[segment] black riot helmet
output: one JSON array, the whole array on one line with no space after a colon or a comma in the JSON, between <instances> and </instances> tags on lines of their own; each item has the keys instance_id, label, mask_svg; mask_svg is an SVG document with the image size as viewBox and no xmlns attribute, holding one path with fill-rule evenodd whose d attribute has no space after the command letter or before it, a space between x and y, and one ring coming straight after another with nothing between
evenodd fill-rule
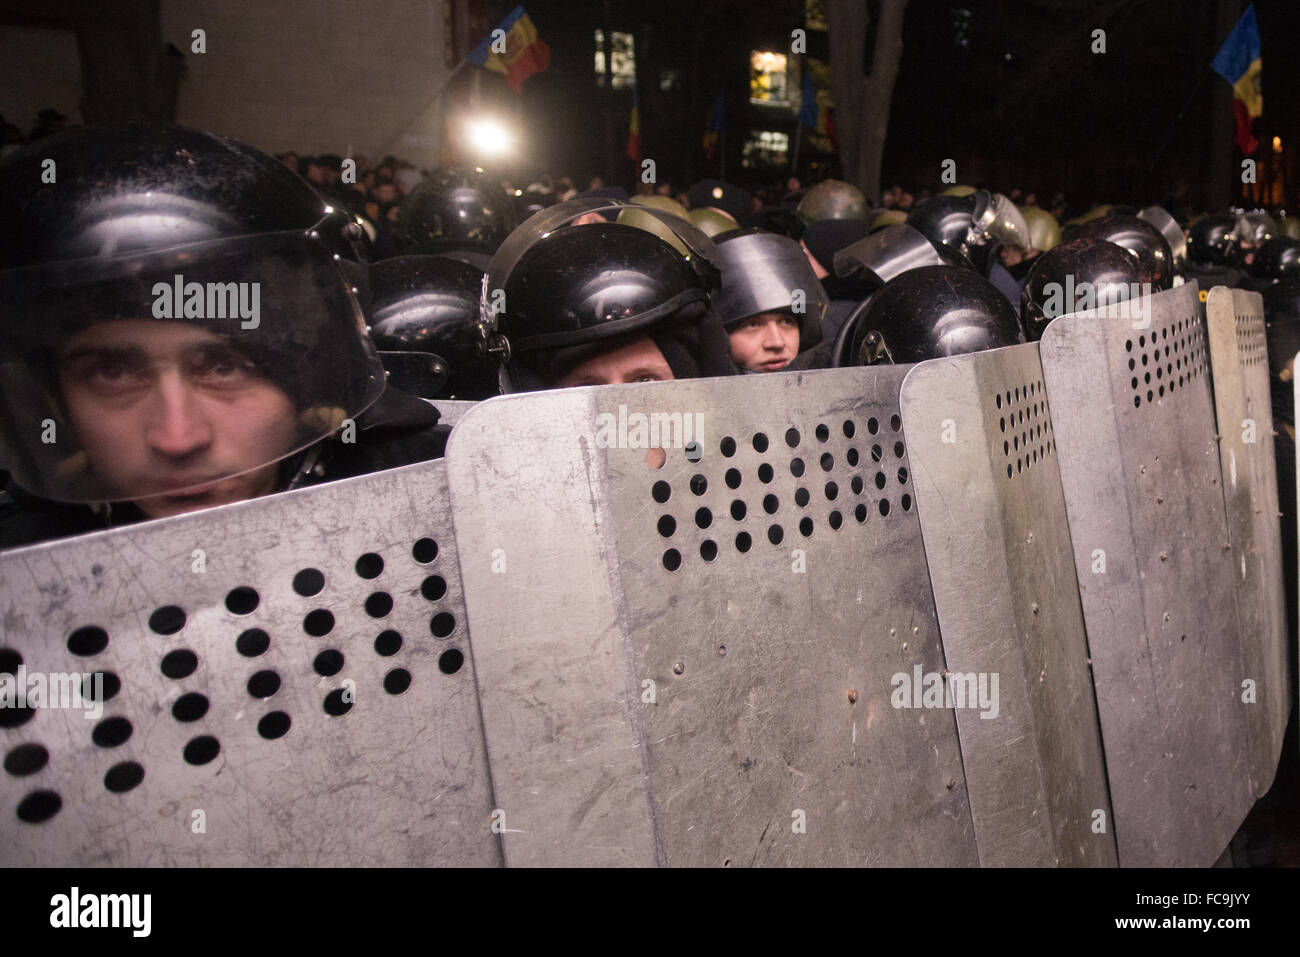
<instances>
[{"instance_id":1,"label":"black riot helmet","mask_svg":"<svg viewBox=\"0 0 1300 957\"><path fill-rule=\"evenodd\" d=\"M1137 217L1158 229L1168 244L1173 258L1173 266L1176 273L1184 268L1187 258L1187 240L1184 231L1171 214L1160 205L1152 205L1138 211Z\"/></svg>"},{"instance_id":2,"label":"black riot helmet","mask_svg":"<svg viewBox=\"0 0 1300 957\"><path fill-rule=\"evenodd\" d=\"M1000 290L974 272L957 266L923 266L901 273L872 295L864 311L856 319L848 339L847 362L852 365L867 365L881 362L908 363L1024 343L1024 336L1012 307Z\"/></svg>"},{"instance_id":3,"label":"black riot helmet","mask_svg":"<svg viewBox=\"0 0 1300 957\"><path fill-rule=\"evenodd\" d=\"M969 239L975 205L974 194L964 196L944 195L929 197L918 202L907 215L906 225L918 231L933 243L948 245L968 253Z\"/></svg>"},{"instance_id":4,"label":"black riot helmet","mask_svg":"<svg viewBox=\"0 0 1300 957\"><path fill-rule=\"evenodd\" d=\"M1300 275L1293 274L1287 276L1262 292L1266 321L1270 326L1277 323L1300 323Z\"/></svg>"},{"instance_id":5,"label":"black riot helmet","mask_svg":"<svg viewBox=\"0 0 1300 957\"><path fill-rule=\"evenodd\" d=\"M431 353L445 360L449 373L446 383L436 394L423 397L478 401L498 394L497 363L480 352L478 318L484 271L467 263L445 256L407 255L371 264L369 317L375 345L386 353ZM386 367L391 360L385 355Z\"/></svg>"},{"instance_id":6,"label":"black riot helmet","mask_svg":"<svg viewBox=\"0 0 1300 957\"><path fill-rule=\"evenodd\" d=\"M1167 241L1155 226L1135 216L1110 213L1105 216L1068 227L1062 236L1065 241L1088 238L1108 241L1129 251L1139 262L1139 282L1150 283L1153 291L1162 291L1172 287L1174 271L1173 256Z\"/></svg>"},{"instance_id":7,"label":"black riot helmet","mask_svg":"<svg viewBox=\"0 0 1300 957\"><path fill-rule=\"evenodd\" d=\"M1237 216L1229 214L1203 216L1190 229L1187 244L1187 256L1190 261L1197 264L1222 266L1234 264L1238 237L1236 230L1237 226Z\"/></svg>"},{"instance_id":8,"label":"black riot helmet","mask_svg":"<svg viewBox=\"0 0 1300 957\"><path fill-rule=\"evenodd\" d=\"M1095 238L1076 238L1061 244L1038 258L1029 272L1022 290L1021 311L1024 328L1029 341L1039 341L1047 325L1058 316L1124 302L1141 292L1141 263L1124 248L1106 240Z\"/></svg>"},{"instance_id":9,"label":"black riot helmet","mask_svg":"<svg viewBox=\"0 0 1300 957\"><path fill-rule=\"evenodd\" d=\"M987 255L1000 245L1027 250L1031 245L1029 228L1022 214L1006 196L977 189L973 194L963 196L943 195L930 197L917 204L908 215L906 224L917 230L933 243L952 246L977 265L983 271L987 271Z\"/></svg>"},{"instance_id":10,"label":"black riot helmet","mask_svg":"<svg viewBox=\"0 0 1300 957\"><path fill-rule=\"evenodd\" d=\"M1256 253L1249 270L1253 276L1260 279L1279 280L1289 275L1300 273L1300 241L1284 236L1275 236L1263 242Z\"/></svg>"},{"instance_id":11,"label":"black riot helmet","mask_svg":"<svg viewBox=\"0 0 1300 957\"><path fill-rule=\"evenodd\" d=\"M889 281L904 272L925 266L944 265L962 268L975 272L975 265L953 246L933 243L915 229L903 223L892 223L834 254L834 275L823 280L823 286L834 299L847 299L854 302L840 325L831 352L831 363L835 367L852 365L851 342L856 323L869 306L871 295Z\"/></svg>"},{"instance_id":12,"label":"black riot helmet","mask_svg":"<svg viewBox=\"0 0 1300 957\"><path fill-rule=\"evenodd\" d=\"M403 238L403 252L421 254L434 253L453 248L470 248L492 253L516 225L515 207L503 189L482 171L445 168L438 170L417 184L403 203L398 214L398 226Z\"/></svg>"},{"instance_id":13,"label":"black riot helmet","mask_svg":"<svg viewBox=\"0 0 1300 957\"><path fill-rule=\"evenodd\" d=\"M508 392L546 388L583 361L633 339L648 335L663 354L677 379L732 374L728 337L709 301L720 285L717 249L710 239L688 222L659 209L593 198L575 199L535 214L508 238L494 258L484 281L480 310L481 333L487 349L502 362L501 391ZM652 215L671 230L679 248L641 228L603 221L569 225L586 214L630 208Z\"/></svg>"},{"instance_id":14,"label":"black riot helmet","mask_svg":"<svg viewBox=\"0 0 1300 957\"><path fill-rule=\"evenodd\" d=\"M0 381L0 458L18 485L37 496L68 502L109 502L175 494L264 468L326 437L375 402L384 389L383 369L366 329L356 289L364 286L364 270L351 260L358 231L354 219L330 207L299 177L275 160L230 139L171 126L80 127L48 138L0 162ZM239 453L179 464L165 475L130 468L121 441L138 438L163 401L159 369L186 386L233 400L254 391L274 409L250 431ZM42 440L42 423L49 424L54 441ZM57 182L42 182L46 170L57 174Z\"/></svg>"},{"instance_id":15,"label":"black riot helmet","mask_svg":"<svg viewBox=\"0 0 1300 957\"><path fill-rule=\"evenodd\" d=\"M821 326L829 301L798 242L788 237L751 228L727 233L716 242L718 262L722 272L722 289L713 297L714 307L728 332L751 317L768 312L788 312L798 316L800 323L799 352L805 351L822 340Z\"/></svg>"}]
</instances>

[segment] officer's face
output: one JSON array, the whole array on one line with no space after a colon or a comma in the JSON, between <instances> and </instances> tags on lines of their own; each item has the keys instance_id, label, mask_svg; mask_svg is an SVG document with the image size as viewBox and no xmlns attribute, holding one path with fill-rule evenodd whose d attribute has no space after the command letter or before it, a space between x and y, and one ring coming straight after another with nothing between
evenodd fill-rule
<instances>
[{"instance_id":1,"label":"officer's face","mask_svg":"<svg viewBox=\"0 0 1300 957\"><path fill-rule=\"evenodd\" d=\"M246 357L221 338L188 324L146 320L116 320L92 325L71 338L60 358L60 378L67 411L93 472L122 498L132 499L148 517L157 518L255 497L274 491L279 467L273 463L289 450L296 434L294 406L288 395L262 375Z\"/></svg>"},{"instance_id":2,"label":"officer's face","mask_svg":"<svg viewBox=\"0 0 1300 957\"><path fill-rule=\"evenodd\" d=\"M554 384L553 388L655 381L669 381L675 379L672 371L662 353L651 338L643 336L623 346L588 359L577 366Z\"/></svg>"},{"instance_id":3,"label":"officer's face","mask_svg":"<svg viewBox=\"0 0 1300 957\"><path fill-rule=\"evenodd\" d=\"M749 318L730 331L731 357L736 364L752 372L774 372L784 368L798 353L800 338L799 322L793 314L768 311Z\"/></svg>"}]
</instances>

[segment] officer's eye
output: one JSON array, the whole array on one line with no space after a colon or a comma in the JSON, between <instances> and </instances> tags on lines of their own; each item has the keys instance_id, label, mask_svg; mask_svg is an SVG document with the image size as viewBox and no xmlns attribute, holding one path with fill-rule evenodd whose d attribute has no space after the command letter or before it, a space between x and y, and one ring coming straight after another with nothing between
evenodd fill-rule
<instances>
[{"instance_id":1,"label":"officer's eye","mask_svg":"<svg viewBox=\"0 0 1300 957\"><path fill-rule=\"evenodd\" d=\"M783 316L780 320L781 325L788 327L797 327L798 323L794 316Z\"/></svg>"},{"instance_id":2,"label":"officer's eye","mask_svg":"<svg viewBox=\"0 0 1300 957\"><path fill-rule=\"evenodd\" d=\"M212 346L199 349L189 357L189 371L192 376L210 384L221 385L246 383L259 375L257 367L249 359L233 349L221 346Z\"/></svg>"},{"instance_id":3,"label":"officer's eye","mask_svg":"<svg viewBox=\"0 0 1300 957\"><path fill-rule=\"evenodd\" d=\"M117 394L137 388L146 383L149 377L149 367L143 356L125 355L113 352L87 354L76 357L66 364L65 374L70 382L104 394Z\"/></svg>"}]
</instances>

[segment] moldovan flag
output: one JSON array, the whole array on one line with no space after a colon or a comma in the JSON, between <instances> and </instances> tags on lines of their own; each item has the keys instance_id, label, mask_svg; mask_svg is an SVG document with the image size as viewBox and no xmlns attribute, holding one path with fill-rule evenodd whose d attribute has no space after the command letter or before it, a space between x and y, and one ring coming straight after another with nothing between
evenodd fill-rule
<instances>
[{"instance_id":1,"label":"moldovan flag","mask_svg":"<svg viewBox=\"0 0 1300 957\"><path fill-rule=\"evenodd\" d=\"M724 105L723 95L720 93L717 97L710 115L706 132L702 140L702 145L708 159L712 160L716 154L721 131L725 128Z\"/></svg>"},{"instance_id":2,"label":"moldovan flag","mask_svg":"<svg viewBox=\"0 0 1300 957\"><path fill-rule=\"evenodd\" d=\"M1233 86L1236 127L1235 141L1242 153L1249 155L1257 149L1259 143L1250 130L1251 121L1262 114L1261 69L1261 44L1255 13L1251 4L1242 16L1212 62L1211 68Z\"/></svg>"},{"instance_id":3,"label":"moldovan flag","mask_svg":"<svg viewBox=\"0 0 1300 957\"><path fill-rule=\"evenodd\" d=\"M642 160L639 131L639 113L637 92L633 90L633 103L630 116L629 131L625 154L635 163L639 165Z\"/></svg>"},{"instance_id":4,"label":"moldovan flag","mask_svg":"<svg viewBox=\"0 0 1300 957\"><path fill-rule=\"evenodd\" d=\"M811 72L805 70L803 77L802 94L802 104L799 116L799 124L816 130L818 126L819 109L816 91Z\"/></svg>"},{"instance_id":5,"label":"moldovan flag","mask_svg":"<svg viewBox=\"0 0 1300 957\"><path fill-rule=\"evenodd\" d=\"M495 29L466 57L469 62L503 74L511 88L517 94L521 93L523 82L529 77L547 69L550 62L550 50L546 43L541 40L534 25L522 6L517 6L496 28L504 32L505 53L493 51Z\"/></svg>"}]
</instances>

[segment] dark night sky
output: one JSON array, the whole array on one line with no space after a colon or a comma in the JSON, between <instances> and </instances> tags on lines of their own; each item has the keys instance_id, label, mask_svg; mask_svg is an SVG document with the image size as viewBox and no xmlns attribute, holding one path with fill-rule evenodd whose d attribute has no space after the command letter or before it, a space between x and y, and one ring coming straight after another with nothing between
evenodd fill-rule
<instances>
[{"instance_id":1,"label":"dark night sky","mask_svg":"<svg viewBox=\"0 0 1300 957\"><path fill-rule=\"evenodd\" d=\"M1016 184L1043 194L1064 189L1075 202L1166 199L1181 188L1195 205L1208 174L1210 99L1213 84L1227 85L1207 68L1222 38L1214 36L1215 0L986 0L912 0L906 13L902 66L895 91L885 158L885 180L936 188L941 160L956 158L961 182L985 182L1004 189ZM631 185L632 165L621 157L631 96L620 91L612 98L594 86L592 35L608 14L613 29L637 33L643 144L675 181L708 175L699 143L715 90L727 89L730 178L740 179L739 142L744 133L748 51L784 37L802 21L802 2L754 3L664 0L653 5L592 0L530 0L525 7L553 52L551 69L527 82L522 102L535 169L584 177L598 171ZM1300 5L1290 0L1260 0L1255 5L1262 34L1266 112L1254 126L1264 155L1274 133L1297 148L1296 83L1290 64L1291 46L1300 29ZM682 91L663 95L651 80L663 66L682 70ZM953 9L970 10L967 48L957 45ZM1107 29L1107 53L1096 56L1089 50L1094 27ZM506 12L511 3L488 4L490 19ZM1165 153L1153 175L1148 168L1167 138ZM1173 124L1184 105L1189 105L1181 123Z\"/></svg>"}]
</instances>

